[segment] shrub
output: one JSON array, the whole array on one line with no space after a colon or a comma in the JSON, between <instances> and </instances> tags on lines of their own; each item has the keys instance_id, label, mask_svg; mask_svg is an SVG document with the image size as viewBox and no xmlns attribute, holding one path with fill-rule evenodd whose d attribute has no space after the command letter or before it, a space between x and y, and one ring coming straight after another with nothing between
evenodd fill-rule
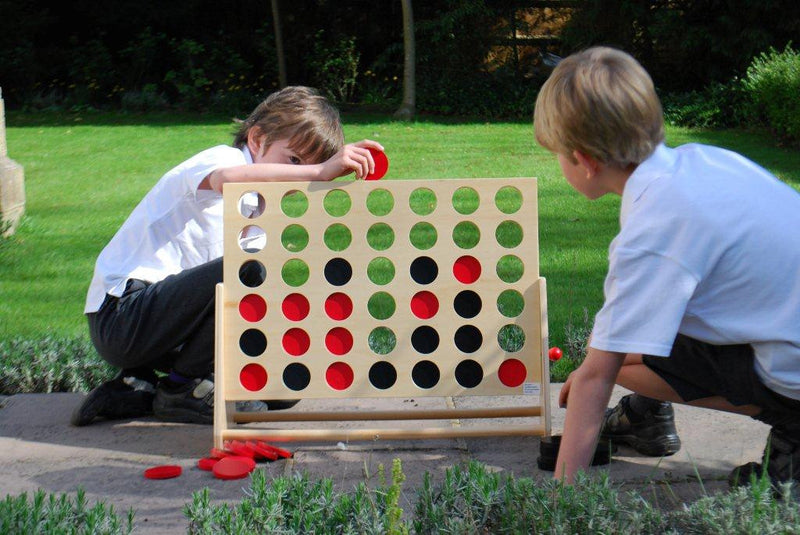
<instances>
[{"instance_id":1,"label":"shrub","mask_svg":"<svg viewBox=\"0 0 800 535\"><path fill-rule=\"evenodd\" d=\"M748 124L746 109L747 97L741 79L735 78L726 84L714 83L703 90L677 94L669 94L662 97L665 123L675 126L707 128L729 128Z\"/></svg>"},{"instance_id":2,"label":"shrub","mask_svg":"<svg viewBox=\"0 0 800 535\"><path fill-rule=\"evenodd\" d=\"M749 66L743 83L751 103L753 116L764 123L784 141L794 144L800 143L800 54L788 45L781 53L772 48L756 57Z\"/></svg>"},{"instance_id":3,"label":"shrub","mask_svg":"<svg viewBox=\"0 0 800 535\"><path fill-rule=\"evenodd\" d=\"M343 103L351 101L356 84L360 55L356 48L354 37L343 37L331 40L327 39L324 31L320 30L315 36L312 56L309 61L309 66L312 72L313 84L334 102Z\"/></svg>"},{"instance_id":4,"label":"shrub","mask_svg":"<svg viewBox=\"0 0 800 535\"><path fill-rule=\"evenodd\" d=\"M0 341L0 394L67 392L72 391L87 391L111 378L114 373L113 368L100 359L90 341L83 337L69 338L61 338L47 337L40 340L33 341L19 338L8 341Z\"/></svg>"},{"instance_id":5,"label":"shrub","mask_svg":"<svg viewBox=\"0 0 800 535\"><path fill-rule=\"evenodd\" d=\"M113 506L107 506L101 501L90 508L86 502L84 490L79 489L74 499L67 495L46 495L43 490L37 491L30 499L26 492L16 497L8 495L0 504L0 533L9 534L19 533L56 534L65 533L79 535L127 534L132 532L134 515L133 510L128 511L126 521L121 520L114 511Z\"/></svg>"}]
</instances>

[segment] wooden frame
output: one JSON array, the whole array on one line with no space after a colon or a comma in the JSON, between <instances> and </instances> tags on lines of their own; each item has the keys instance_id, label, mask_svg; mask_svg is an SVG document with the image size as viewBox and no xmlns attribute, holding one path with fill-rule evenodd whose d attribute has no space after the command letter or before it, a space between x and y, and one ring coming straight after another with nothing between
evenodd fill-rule
<instances>
[{"instance_id":1,"label":"wooden frame","mask_svg":"<svg viewBox=\"0 0 800 535\"><path fill-rule=\"evenodd\" d=\"M214 441L217 448L227 440L318 441L430 438L507 435L546 435L550 433L547 321L545 280L539 276L537 194L536 179L519 178L287 183L226 184L224 196L224 282L217 286ZM291 410L260 413L236 413L234 401L309 399ZM508 405L455 408L452 399L479 402L481 396L508 396ZM446 407L409 407L403 399L445 399ZM338 400L334 410L328 401L317 411L312 400ZM392 422L366 429L357 422ZM469 425L453 425L454 419L471 421ZM293 278L290 266L302 275Z\"/></svg>"}]
</instances>

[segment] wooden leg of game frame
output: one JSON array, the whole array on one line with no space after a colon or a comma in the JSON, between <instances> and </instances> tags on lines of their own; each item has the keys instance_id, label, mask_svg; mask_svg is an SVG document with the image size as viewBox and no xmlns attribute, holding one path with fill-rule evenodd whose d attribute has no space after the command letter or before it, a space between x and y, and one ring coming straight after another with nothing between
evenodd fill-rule
<instances>
[{"instance_id":1,"label":"wooden leg of game frame","mask_svg":"<svg viewBox=\"0 0 800 535\"><path fill-rule=\"evenodd\" d=\"M540 277L536 283L538 305L540 309L540 338L542 346L541 350L542 368L542 386L540 402L542 412L540 416L544 429L545 436L550 436L551 432L550 384L549 361L549 338L546 291L546 278Z\"/></svg>"},{"instance_id":2,"label":"wooden leg of game frame","mask_svg":"<svg viewBox=\"0 0 800 535\"><path fill-rule=\"evenodd\" d=\"M233 418L233 412L226 401L225 396L225 383L223 362L224 358L224 337L223 326L224 288L222 283L216 285L215 320L215 381L214 404L214 447L223 449L223 432L234 425Z\"/></svg>"}]
</instances>

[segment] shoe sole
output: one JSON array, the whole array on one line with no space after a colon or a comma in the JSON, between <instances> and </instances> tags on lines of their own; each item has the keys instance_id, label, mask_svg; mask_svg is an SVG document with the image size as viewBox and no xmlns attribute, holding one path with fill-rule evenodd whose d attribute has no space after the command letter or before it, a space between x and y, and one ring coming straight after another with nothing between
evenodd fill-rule
<instances>
[{"instance_id":1,"label":"shoe sole","mask_svg":"<svg viewBox=\"0 0 800 535\"><path fill-rule=\"evenodd\" d=\"M663 457L670 456L676 453L680 450L681 444L679 437L674 435L670 436L666 436L656 440L643 440L634 435L603 435L602 440L608 441L619 444L625 444L631 447L639 453L646 456L653 457Z\"/></svg>"},{"instance_id":2,"label":"shoe sole","mask_svg":"<svg viewBox=\"0 0 800 535\"><path fill-rule=\"evenodd\" d=\"M98 390L92 390L86 397L80 405L74 409L70 419L71 425L78 427L89 425L99 415L104 403L104 398Z\"/></svg>"}]
</instances>

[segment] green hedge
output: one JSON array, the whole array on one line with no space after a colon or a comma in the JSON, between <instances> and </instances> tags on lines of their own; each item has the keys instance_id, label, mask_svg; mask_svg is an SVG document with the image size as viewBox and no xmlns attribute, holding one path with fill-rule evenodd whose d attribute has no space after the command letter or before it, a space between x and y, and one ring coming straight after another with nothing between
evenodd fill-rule
<instances>
[{"instance_id":1,"label":"green hedge","mask_svg":"<svg viewBox=\"0 0 800 535\"><path fill-rule=\"evenodd\" d=\"M796 145L800 142L800 53L788 46L781 53L772 48L756 57L748 68L744 84L752 105L752 112L754 119L763 121L781 140Z\"/></svg>"}]
</instances>

